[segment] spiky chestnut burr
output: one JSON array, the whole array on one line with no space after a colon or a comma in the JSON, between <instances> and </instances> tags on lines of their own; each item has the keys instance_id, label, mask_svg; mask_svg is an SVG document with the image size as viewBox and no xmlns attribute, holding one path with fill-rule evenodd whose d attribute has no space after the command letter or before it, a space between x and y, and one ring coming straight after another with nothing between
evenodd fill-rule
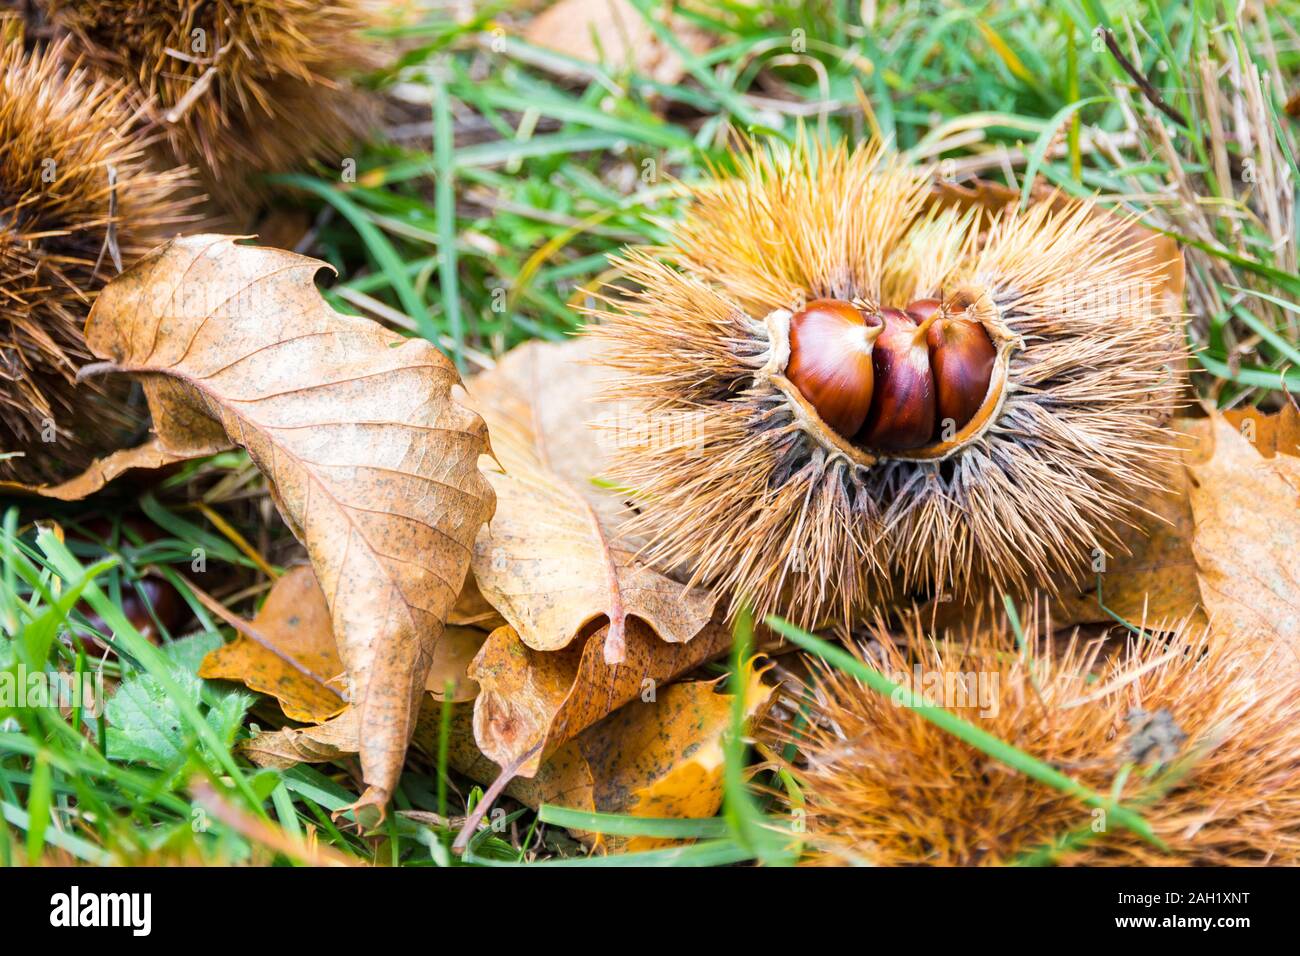
<instances>
[{"instance_id":1,"label":"spiky chestnut burr","mask_svg":"<svg viewBox=\"0 0 1300 956\"><path fill-rule=\"evenodd\" d=\"M611 394L654 422L642 442L620 435L611 477L637 491L638 515L629 530L649 541L644 554L744 602L808 623L854 618L881 599L963 593L988 583L1016 591L1076 572L1113 545L1141 496L1161 486L1162 470L1175 454L1165 422L1176 404L1184 351L1177 320L1183 282L1177 245L1089 202L1044 195L1023 210L1011 191L983 185L974 190L933 182L929 171L910 167L875 143L850 150L802 142L793 149L757 146L735 157L735 173L700 185L666 252L633 249L617 262L631 291L609 291L592 327L611 375ZM916 377L942 369L943 386L958 384L961 398L921 441L922 427L904 441L873 441L833 428L790 377L792 320L804 301L843 300L887 322L872 351L878 357L899 308L929 309L927 336L914 343L919 324L899 325ZM948 319L972 323L960 354L944 356L948 336L928 333ZM875 395L893 388L878 362L873 370Z\"/></svg>"},{"instance_id":2,"label":"spiky chestnut burr","mask_svg":"<svg viewBox=\"0 0 1300 956\"><path fill-rule=\"evenodd\" d=\"M138 419L124 402L125 393L99 380L76 386L76 369L90 358L81 332L98 289L117 273L116 259L126 263L163 239L168 229L184 221L188 205L175 195L188 181L184 169L154 170L144 158L150 140L138 130L126 90L68 65L66 44L25 55L19 42L0 43L0 452L17 454L0 460L0 478L28 482L54 481L80 470L97 454L127 441Z\"/></svg>"},{"instance_id":3,"label":"spiky chestnut burr","mask_svg":"<svg viewBox=\"0 0 1300 956\"><path fill-rule=\"evenodd\" d=\"M946 634L932 634L912 615L898 631L875 625L857 635L858 653L896 685L954 713L1051 767L1061 769L1083 786L1141 814L1167 851L1049 784L1017 771L916 715L899 692L881 694L842 672L814 663L806 699L805 721L773 728L799 755L787 768L800 783L810 863L883 865L991 865L1026 862L1096 865L1300 865L1300 794L1295 756L1300 749L1300 693L1287 647L1273 645L1274 659L1237 633L1210 635L1181 623L1147 630L1138 637L1105 642L1056 634L1039 613L1024 614L1025 653L1006 654L1013 630L1002 616Z\"/></svg>"},{"instance_id":4,"label":"spiky chestnut burr","mask_svg":"<svg viewBox=\"0 0 1300 956\"><path fill-rule=\"evenodd\" d=\"M129 0L108 4L95 0L39 0L53 26L72 35L93 66L112 79L128 83L166 135L174 159L200 169L205 190L229 211L247 212L267 195L261 174L291 171L316 160L337 171L351 146L372 123L368 102L349 81L350 75L375 65L374 50L360 34L374 22L375 4L361 0Z\"/></svg>"}]
</instances>

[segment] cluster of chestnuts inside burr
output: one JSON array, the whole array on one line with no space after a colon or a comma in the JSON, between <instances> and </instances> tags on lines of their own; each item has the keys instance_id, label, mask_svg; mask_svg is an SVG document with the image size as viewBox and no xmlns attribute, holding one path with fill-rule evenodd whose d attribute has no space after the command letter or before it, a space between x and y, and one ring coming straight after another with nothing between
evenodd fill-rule
<instances>
[{"instance_id":1,"label":"cluster of chestnuts inside burr","mask_svg":"<svg viewBox=\"0 0 1300 956\"><path fill-rule=\"evenodd\" d=\"M901 310L836 299L813 299L789 320L789 355L785 376L829 427L854 445L874 451L901 452L919 448L949 438L973 419L988 395L997 352L983 324L969 315L971 302L960 295L945 301L929 298L914 301Z\"/></svg>"}]
</instances>

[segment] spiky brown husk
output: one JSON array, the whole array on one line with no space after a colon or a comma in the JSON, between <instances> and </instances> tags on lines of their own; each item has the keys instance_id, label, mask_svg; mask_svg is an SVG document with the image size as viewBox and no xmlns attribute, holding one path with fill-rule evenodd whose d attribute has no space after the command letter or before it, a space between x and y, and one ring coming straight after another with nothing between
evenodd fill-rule
<instances>
[{"instance_id":1,"label":"spiky brown husk","mask_svg":"<svg viewBox=\"0 0 1300 956\"><path fill-rule=\"evenodd\" d=\"M90 357L81 330L96 291L115 274L113 247L126 262L158 243L168 226L184 220L185 203L174 198L174 191L186 182L185 170L155 171L143 158L150 141L139 132L124 87L91 79L83 68L65 68L66 50L62 45L25 55L17 42L0 45L0 352L0 451L24 454L0 461L0 477L34 482L63 477L83 467L98 451L113 447L132 427L136 418L123 406L121 393L107 393L99 382L75 385L76 370Z\"/></svg>"},{"instance_id":2,"label":"spiky brown husk","mask_svg":"<svg viewBox=\"0 0 1300 956\"><path fill-rule=\"evenodd\" d=\"M808 624L829 617L852 619L883 593L963 592L976 582L1021 588L1072 570L1114 545L1116 532L1132 514L1131 500L1156 486L1171 449L1165 422L1176 401L1181 343L1175 328L1182 267L1175 247L1148 240L1130 222L1063 198L989 212L999 193L934 186L928 171L907 166L876 144L855 149L804 144L793 150L755 148L737 157L737 171L699 187L669 249L630 251L618 263L634 291L609 294L592 331L603 343L614 397L630 403L648 441L618 435L614 478L636 490L641 514L630 531L647 536L649 560L693 569L696 580ZM972 284L989 292L1010 332L1024 340L1010 359L1007 397L992 427L942 461L856 460L759 374L774 352L765 315L822 296L896 306Z\"/></svg>"},{"instance_id":3,"label":"spiky brown husk","mask_svg":"<svg viewBox=\"0 0 1300 956\"><path fill-rule=\"evenodd\" d=\"M258 174L287 172L316 159L337 169L349 148L371 121L365 99L347 82L349 74L373 66L373 51L359 33L373 22L372 3L364 0L132 0L110 4L89 0L44 0L49 17L58 28L71 33L99 70L130 84L165 131L177 159L201 169L206 190L230 210L246 210L266 193ZM205 52L194 52L194 31L202 31Z\"/></svg>"},{"instance_id":4,"label":"spiky brown husk","mask_svg":"<svg viewBox=\"0 0 1300 956\"><path fill-rule=\"evenodd\" d=\"M981 728L1109 797L1120 780L1120 802L1143 815L1167 852L1075 799L1012 769L837 670L816 670L811 686L813 723L795 733L802 758L794 768L805 799L811 860L822 863L978 865L1026 861L1097 865L1202 864L1300 864L1300 685L1270 659L1184 626L1167 633L1131 638L1107 659L1101 641L1072 638L1056 649L1030 618L1027 653L1006 653L1015 644L1005 621L934 642L913 619L902 636L875 628L872 665ZM1132 715L1139 710L1153 716L1163 709L1173 718L1162 736L1172 749L1142 756ZM994 691L977 703L981 686ZM970 696L962 700L959 681L964 681Z\"/></svg>"}]
</instances>

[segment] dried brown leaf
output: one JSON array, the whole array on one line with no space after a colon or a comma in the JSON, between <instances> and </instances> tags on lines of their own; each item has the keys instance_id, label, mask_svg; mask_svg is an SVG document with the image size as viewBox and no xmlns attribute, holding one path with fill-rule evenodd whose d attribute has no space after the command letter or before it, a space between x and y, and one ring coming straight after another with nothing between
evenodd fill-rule
<instances>
[{"instance_id":1,"label":"dried brown leaf","mask_svg":"<svg viewBox=\"0 0 1300 956\"><path fill-rule=\"evenodd\" d=\"M723 804L724 734L729 730L733 696L717 692L717 681L676 683L657 695L655 702L631 702L583 733L577 741L593 780L596 811L654 818L705 818L715 816ZM761 672L749 665L746 670L745 714L748 723L760 720L773 700L773 688L761 682ZM643 837L611 841L610 847L632 852L674 845L676 840Z\"/></svg>"},{"instance_id":2,"label":"dried brown leaf","mask_svg":"<svg viewBox=\"0 0 1300 956\"><path fill-rule=\"evenodd\" d=\"M263 732L239 744L237 749L259 767L286 769L300 763L314 763L335 760L358 752L360 745L360 727L359 712L350 706L333 718L321 724L302 728L285 728L275 731Z\"/></svg>"},{"instance_id":3,"label":"dried brown leaf","mask_svg":"<svg viewBox=\"0 0 1300 956\"><path fill-rule=\"evenodd\" d=\"M239 681L251 689L277 698L285 715L297 721L318 723L338 715L347 704L339 692L344 668L336 648L328 606L311 567L295 567L278 579L246 633L241 630L235 641L213 650L205 658L198 673L201 677Z\"/></svg>"},{"instance_id":4,"label":"dried brown leaf","mask_svg":"<svg viewBox=\"0 0 1300 956\"><path fill-rule=\"evenodd\" d=\"M722 805L723 736L730 725L732 696L718 692L718 681L689 681L669 686L649 700L633 700L556 749L541 765L534 778L515 777L503 792L534 809L545 803L587 812L666 818L705 818L715 816ZM457 708L450 731L449 762L455 770L488 785L499 775L498 765L481 753L473 739L469 708ZM773 689L762 682L759 670L747 668L746 717L749 724L757 723L773 701ZM608 850L632 852L675 844L674 840L642 837L622 838L575 832L585 842ZM413 743L430 754L436 753L438 724L422 717Z\"/></svg>"},{"instance_id":5,"label":"dried brown leaf","mask_svg":"<svg viewBox=\"0 0 1300 956\"><path fill-rule=\"evenodd\" d=\"M200 677L234 680L277 699L287 718L317 724L339 715L347 705L340 692L345 671L336 647L327 603L310 566L295 567L278 580L252 623L242 622L217 607L213 608L239 631L236 640L207 654L200 669ZM467 667L488 635L486 630L448 625L434 649L434 661L425 687L439 700L450 682L454 701L470 701L477 695L477 685L467 677Z\"/></svg>"},{"instance_id":6,"label":"dried brown leaf","mask_svg":"<svg viewBox=\"0 0 1300 956\"><path fill-rule=\"evenodd\" d=\"M434 660L426 686L431 696L436 700L441 700L445 695L448 682L452 685L451 699L455 702L468 702L474 700L479 692L479 685L468 676L468 669L489 635L489 631L474 627L448 625L434 652Z\"/></svg>"},{"instance_id":7,"label":"dried brown leaf","mask_svg":"<svg viewBox=\"0 0 1300 956\"><path fill-rule=\"evenodd\" d=\"M12 481L0 481L0 492L35 495L66 501L80 500L99 491L108 484L129 472L156 470L172 464L217 453L230 447L229 441L220 441L203 448L190 447L183 451L174 451L168 448L158 436L152 436L148 441L137 447L119 450L94 461L85 471L61 483L52 485L35 485Z\"/></svg>"},{"instance_id":8,"label":"dried brown leaf","mask_svg":"<svg viewBox=\"0 0 1300 956\"><path fill-rule=\"evenodd\" d=\"M1294 405L1286 404L1276 413L1268 414L1253 408L1235 409L1225 412L1223 417L1265 458L1271 458L1278 454L1300 457L1300 413Z\"/></svg>"},{"instance_id":9,"label":"dried brown leaf","mask_svg":"<svg viewBox=\"0 0 1300 956\"><path fill-rule=\"evenodd\" d=\"M490 372L477 376L469 385L473 403L489 425L496 464L484 470L498 497L494 520L477 535L472 561L473 577L484 598L499 611L530 649L548 651L564 648L591 623L603 617L610 622L605 652L610 664L622 660L626 620L638 617L666 642L689 642L711 618L716 597L700 589L689 589L637 559L637 544L620 538L617 526L626 512L616 496L593 485L605 461L591 422L610 410L595 399L601 373L585 363L594 346L584 339L563 345L532 343L514 349Z\"/></svg>"},{"instance_id":10,"label":"dried brown leaf","mask_svg":"<svg viewBox=\"0 0 1300 956\"><path fill-rule=\"evenodd\" d=\"M1189 492L1195 528L1193 547L1199 568L1200 589L1217 639L1259 643L1261 654L1282 646L1289 650L1275 657L1300 669L1300 567L1295 557L1300 547L1300 459L1282 453L1265 459L1227 419L1215 413L1209 421L1214 453L1202 464L1188 466L1191 482Z\"/></svg>"},{"instance_id":11,"label":"dried brown leaf","mask_svg":"<svg viewBox=\"0 0 1300 956\"><path fill-rule=\"evenodd\" d=\"M555 651L538 651L527 646L510 626L493 631L470 667L470 676L478 681L481 691L475 702L474 732L481 751L504 768L510 766L540 745L519 767L519 776L532 777L544 759L565 742L616 709L725 651L731 640L730 629L713 620L694 640L685 644L666 643L637 618L628 620L625 662L619 665L606 664L603 651L608 624L585 639Z\"/></svg>"},{"instance_id":12,"label":"dried brown leaf","mask_svg":"<svg viewBox=\"0 0 1300 956\"><path fill-rule=\"evenodd\" d=\"M355 753L358 746L358 724L355 711L348 709L334 719L318 726L263 732L240 745L240 751L258 766L285 769L301 763L315 763L333 761ZM548 803L594 811L591 774L576 742L569 742L558 749L533 778L515 777L505 788L505 793L533 808ZM474 741L472 726L473 708L461 702L453 707L448 737L448 763L455 770L488 785L500 775L500 769L480 751ZM432 758L437 755L441 728L442 705L431 695L425 695L411 743ZM585 835L593 843L595 834Z\"/></svg>"},{"instance_id":13,"label":"dried brown leaf","mask_svg":"<svg viewBox=\"0 0 1300 956\"><path fill-rule=\"evenodd\" d=\"M134 374L143 385L159 439L171 452L186 453L230 442L245 448L270 481L279 511L304 545L325 593L360 730L359 747L367 789L360 802L383 806L395 785L445 620L461 588L473 539L492 509L492 493L476 467L487 446L484 422L450 398L458 377L452 365L426 341L404 339L372 322L337 314L324 303L312 280L321 263L289 252L236 245L232 237L207 235L174 239L136 264L102 291L87 322L87 343L112 371Z\"/></svg>"},{"instance_id":14,"label":"dried brown leaf","mask_svg":"<svg viewBox=\"0 0 1300 956\"><path fill-rule=\"evenodd\" d=\"M506 786L503 792L524 804L535 809L546 803L590 811L595 810L591 772L575 740L559 748L539 769L534 777L515 777ZM448 762L452 768L473 780L489 785L500 775L500 768L479 750L473 735L473 707L459 704L453 711L449 735ZM431 756L436 755L440 728L440 715L430 706L423 711L412 743ZM596 842L596 834L583 834L588 842Z\"/></svg>"},{"instance_id":15,"label":"dried brown leaf","mask_svg":"<svg viewBox=\"0 0 1300 956\"><path fill-rule=\"evenodd\" d=\"M1064 591L1052 604L1052 621L1057 628L1075 624L1115 622L1107 610L1131 623L1153 625L1178 621L1197 628L1207 625L1200 589L1196 559L1193 550L1194 522L1190 498L1187 466L1200 461L1205 453L1198 439L1205 419L1176 419L1172 426L1186 437L1182 465L1171 472L1166 493L1151 495L1141 503L1145 512L1140 525L1125 532L1121 538L1128 551L1108 558L1100 575L1105 610L1098 604L1095 575L1078 583L1078 588Z\"/></svg>"},{"instance_id":16,"label":"dried brown leaf","mask_svg":"<svg viewBox=\"0 0 1300 956\"><path fill-rule=\"evenodd\" d=\"M503 792L535 810L544 803L585 811L651 817L695 818L715 816L722 804L723 735L729 727L732 697L718 692L717 681L684 682L632 701L554 749L531 777L514 776ZM242 750L259 765L285 768L297 763L335 760L356 750L356 722L349 712L322 726L263 733L245 744ZM500 774L500 767L477 747L473 731L473 708L460 703L452 709L448 738L448 763L453 769L479 782L490 785ZM441 706L430 696L425 699L411 743L430 757L437 755L441 728ZM746 718L751 725L759 721L774 699L773 689L762 682L760 671L747 667ZM631 852L670 844L674 841L651 838L609 838L590 833L575 833L581 840L604 849Z\"/></svg>"},{"instance_id":17,"label":"dried brown leaf","mask_svg":"<svg viewBox=\"0 0 1300 956\"><path fill-rule=\"evenodd\" d=\"M478 587L472 573L468 573L460 594L448 618L448 625L473 626L489 632L507 623L490 603L484 597Z\"/></svg>"}]
</instances>

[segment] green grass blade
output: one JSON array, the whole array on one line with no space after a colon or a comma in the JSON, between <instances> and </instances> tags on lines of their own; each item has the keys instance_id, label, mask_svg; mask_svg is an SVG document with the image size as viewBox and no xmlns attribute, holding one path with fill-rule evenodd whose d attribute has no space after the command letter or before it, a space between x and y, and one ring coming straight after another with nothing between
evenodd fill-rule
<instances>
[{"instance_id":1,"label":"green grass blade","mask_svg":"<svg viewBox=\"0 0 1300 956\"><path fill-rule=\"evenodd\" d=\"M517 863L484 859L477 856L471 859L466 853L467 861L486 866L501 867L551 868L594 867L673 867L692 866L703 867L720 866L743 862L753 858L753 852L729 839L700 842L689 846L668 848L631 853L548 860L532 863Z\"/></svg>"},{"instance_id":2,"label":"green grass blade","mask_svg":"<svg viewBox=\"0 0 1300 956\"><path fill-rule=\"evenodd\" d=\"M83 862L95 865L108 865L113 861L110 854L78 836L59 830L51 830L46 835L46 842L50 845L66 851ZM27 813L19 807L11 805L7 802L0 802L0 815L13 826L25 831L30 827L31 822Z\"/></svg>"},{"instance_id":3,"label":"green grass blade","mask_svg":"<svg viewBox=\"0 0 1300 956\"><path fill-rule=\"evenodd\" d=\"M43 857L45 844L45 834L52 817L52 779L50 763L45 753L41 752L36 757L29 789L27 811L29 821L26 844L28 865L37 865Z\"/></svg>"},{"instance_id":4,"label":"green grass blade","mask_svg":"<svg viewBox=\"0 0 1300 956\"><path fill-rule=\"evenodd\" d=\"M672 839L700 839L725 837L729 831L729 822L721 818L656 818L582 811L543 803L539 809L538 816L541 822L576 830L626 837L648 837Z\"/></svg>"},{"instance_id":5,"label":"green grass blade","mask_svg":"<svg viewBox=\"0 0 1300 956\"><path fill-rule=\"evenodd\" d=\"M1022 209L1027 207L1034 182L1046 155L1047 150L1058 135L1060 128L1085 106L1110 101L1110 97L1097 96L1085 98L1071 103L1057 111L1047 122L1031 150L1023 176L1020 201Z\"/></svg>"},{"instance_id":6,"label":"green grass blade","mask_svg":"<svg viewBox=\"0 0 1300 956\"><path fill-rule=\"evenodd\" d=\"M264 818L261 801L251 788L246 776L216 732L173 677L171 663L133 627L120 607L114 604L94 582L89 581L84 591L85 599L110 627L114 634L175 702L190 724L190 730L203 741L233 780L236 787L247 800L249 808ZM53 532L42 529L37 536L37 544L47 556L51 564L65 580L76 580L85 572L79 562Z\"/></svg>"}]
</instances>

